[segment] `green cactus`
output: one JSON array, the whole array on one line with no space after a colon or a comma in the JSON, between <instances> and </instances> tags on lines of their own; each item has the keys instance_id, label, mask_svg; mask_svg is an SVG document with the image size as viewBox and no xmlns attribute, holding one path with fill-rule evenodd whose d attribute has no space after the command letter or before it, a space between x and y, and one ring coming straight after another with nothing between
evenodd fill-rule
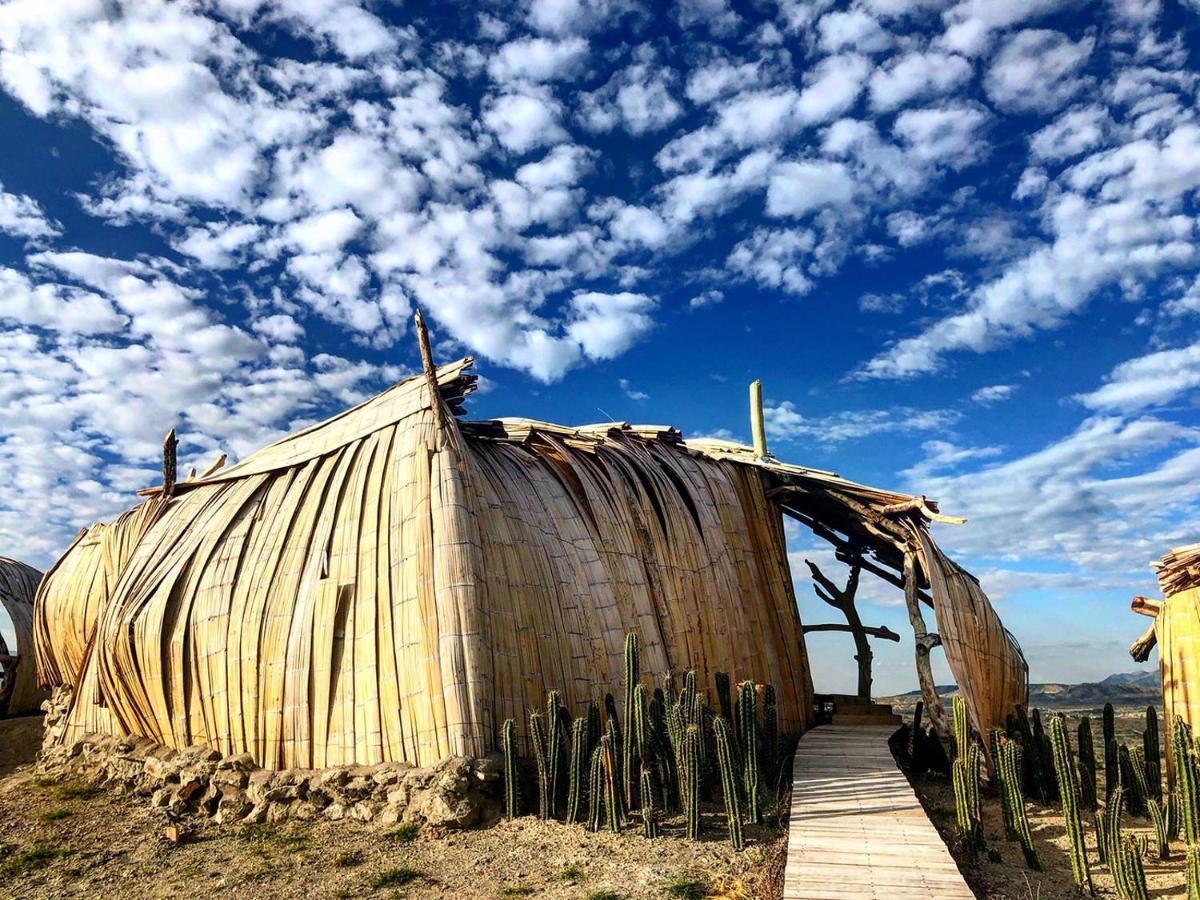
<instances>
[{"instance_id":1,"label":"green cactus","mask_svg":"<svg viewBox=\"0 0 1200 900\"><path fill-rule=\"evenodd\" d=\"M505 721L502 727L502 748L504 759L505 816L510 821L521 814L521 802L518 763L515 742L515 722L510 718Z\"/></svg>"},{"instance_id":2,"label":"green cactus","mask_svg":"<svg viewBox=\"0 0 1200 900\"><path fill-rule=\"evenodd\" d=\"M1048 803L1058 799L1058 789L1056 780L1054 776L1055 769L1052 746L1044 728L1040 710L1035 708L1033 712L1033 733L1039 756L1039 767L1046 782L1044 790Z\"/></svg>"},{"instance_id":3,"label":"green cactus","mask_svg":"<svg viewBox=\"0 0 1200 900\"><path fill-rule=\"evenodd\" d=\"M1101 848L1101 860L1108 863L1112 870L1118 860L1118 850L1122 837L1122 824L1121 820L1124 809L1124 791L1118 784L1105 805L1103 820L1103 834L1098 836L1098 843Z\"/></svg>"},{"instance_id":4,"label":"green cactus","mask_svg":"<svg viewBox=\"0 0 1200 900\"><path fill-rule=\"evenodd\" d=\"M1119 896L1125 900L1149 900L1145 874L1142 860L1147 844L1146 836L1136 835L1126 835L1116 848L1116 864L1112 866L1114 879Z\"/></svg>"},{"instance_id":5,"label":"green cactus","mask_svg":"<svg viewBox=\"0 0 1200 900\"><path fill-rule=\"evenodd\" d=\"M1013 799L1008 787L1008 775L1002 762L1002 754L1006 752L1003 748L1009 742L1002 728L995 726L990 733L990 745L992 753L992 758L995 762L996 786L1001 802L1001 809L1006 839L1012 841L1017 839L1017 834L1013 806Z\"/></svg>"},{"instance_id":6,"label":"green cactus","mask_svg":"<svg viewBox=\"0 0 1200 900\"><path fill-rule=\"evenodd\" d=\"M1015 708L1019 739L1022 746L1022 757L1024 764L1024 784L1027 793L1044 804L1048 804L1050 800L1046 781L1053 775L1043 771L1041 763L1042 757L1039 745L1035 739L1026 710L1018 704Z\"/></svg>"},{"instance_id":7,"label":"green cactus","mask_svg":"<svg viewBox=\"0 0 1200 900\"><path fill-rule=\"evenodd\" d=\"M652 740L653 734L646 697L646 687L638 683L631 697L631 712L629 718L629 734L627 743L632 751L626 754L626 763L631 766L634 759L639 760L642 767L653 765L655 756ZM635 806L635 800L646 802L644 798L640 798L640 772L638 780L639 789L634 792L632 784L634 773L630 770L625 773L630 810ZM648 801L653 804L653 797Z\"/></svg>"},{"instance_id":8,"label":"green cactus","mask_svg":"<svg viewBox=\"0 0 1200 900\"><path fill-rule=\"evenodd\" d=\"M1161 800L1163 791L1160 738L1156 708L1152 705L1147 707L1146 714L1146 726L1143 736L1143 751L1147 784L1147 795L1149 799Z\"/></svg>"},{"instance_id":9,"label":"green cactus","mask_svg":"<svg viewBox=\"0 0 1200 900\"><path fill-rule=\"evenodd\" d=\"M1105 784L1105 796L1106 804L1114 789L1119 785L1118 751L1115 736L1115 713L1111 703L1106 703L1103 710L1103 740Z\"/></svg>"},{"instance_id":10,"label":"green cactus","mask_svg":"<svg viewBox=\"0 0 1200 900\"><path fill-rule=\"evenodd\" d=\"M593 699L589 704L587 715L587 724L588 746L593 749L599 746L599 740L603 733L603 727L599 704Z\"/></svg>"},{"instance_id":11,"label":"green cactus","mask_svg":"<svg viewBox=\"0 0 1200 900\"><path fill-rule=\"evenodd\" d=\"M678 784L676 776L673 751L668 734L668 727L665 708L665 698L661 689L656 689L649 707L649 717L650 740L658 772L658 782L661 793L661 804L664 811L670 810L674 805L678 806Z\"/></svg>"},{"instance_id":12,"label":"green cactus","mask_svg":"<svg viewBox=\"0 0 1200 900\"><path fill-rule=\"evenodd\" d=\"M746 803L747 820L752 823L761 822L761 810L759 800L758 734L756 710L757 698L754 682L747 681L740 684L738 706L739 726L738 733L742 759L742 786Z\"/></svg>"},{"instance_id":13,"label":"green cactus","mask_svg":"<svg viewBox=\"0 0 1200 900\"><path fill-rule=\"evenodd\" d=\"M619 771L620 761L612 739L613 731L613 724L610 720L607 734L602 737L600 746L601 752L602 783L605 817L610 830L614 833L619 833L624 822L624 818L621 807L622 800L619 788Z\"/></svg>"},{"instance_id":14,"label":"green cactus","mask_svg":"<svg viewBox=\"0 0 1200 900\"><path fill-rule=\"evenodd\" d=\"M634 722L634 693L640 682L640 650L637 632L629 632L626 636L624 659L624 702L625 722L627 734L622 750L622 778L625 806L629 809L634 808L634 765L640 748L636 746L633 734Z\"/></svg>"},{"instance_id":15,"label":"green cactus","mask_svg":"<svg viewBox=\"0 0 1200 900\"><path fill-rule=\"evenodd\" d=\"M1021 774L1021 749L1018 742L1000 737L996 754L996 767L1007 820L1011 820L1013 834L1020 843L1026 862L1030 869L1040 872L1041 868L1033 842L1028 819L1022 787Z\"/></svg>"},{"instance_id":16,"label":"green cactus","mask_svg":"<svg viewBox=\"0 0 1200 900\"><path fill-rule=\"evenodd\" d=\"M572 723L571 748L568 778L568 795L566 817L568 823L579 822L583 808L585 768L589 758L591 749L588 743L588 724L586 718L576 718Z\"/></svg>"},{"instance_id":17,"label":"green cactus","mask_svg":"<svg viewBox=\"0 0 1200 900\"><path fill-rule=\"evenodd\" d=\"M640 779L641 811L643 822L644 836L649 839L657 837L659 832L654 803L654 788L651 768L643 763L640 770Z\"/></svg>"},{"instance_id":18,"label":"green cactus","mask_svg":"<svg viewBox=\"0 0 1200 900\"><path fill-rule=\"evenodd\" d=\"M599 832L603 809L604 793L603 754L601 746L598 742L592 753L589 774L589 786L588 790L589 808L588 829L593 832Z\"/></svg>"},{"instance_id":19,"label":"green cactus","mask_svg":"<svg viewBox=\"0 0 1200 900\"><path fill-rule=\"evenodd\" d=\"M687 820L687 834L689 839L698 840L701 833L700 798L701 788L701 769L700 752L701 736L698 725L687 725L683 740L683 751L685 792L684 807Z\"/></svg>"},{"instance_id":20,"label":"green cactus","mask_svg":"<svg viewBox=\"0 0 1200 900\"><path fill-rule=\"evenodd\" d=\"M778 712L776 694L773 684L764 684L761 737L762 741L761 753L762 757L761 766L764 778L769 789L778 794L777 780L779 776L779 745Z\"/></svg>"},{"instance_id":21,"label":"green cactus","mask_svg":"<svg viewBox=\"0 0 1200 900\"><path fill-rule=\"evenodd\" d=\"M1157 850L1159 859L1166 860L1170 859L1169 839L1167 817L1163 805L1157 800L1151 799L1146 802L1148 813L1154 828Z\"/></svg>"},{"instance_id":22,"label":"green cactus","mask_svg":"<svg viewBox=\"0 0 1200 900\"><path fill-rule=\"evenodd\" d=\"M961 696L956 695L951 703L955 733L955 756L952 766L952 781L955 795L957 823L969 856L973 860L984 847L979 801L980 760L978 747L971 739L965 703Z\"/></svg>"},{"instance_id":23,"label":"green cactus","mask_svg":"<svg viewBox=\"0 0 1200 900\"><path fill-rule=\"evenodd\" d=\"M1189 846L1200 844L1200 773L1197 768L1190 728L1181 717L1175 716L1172 725L1172 755L1175 771L1175 789L1177 793L1178 819L1181 825L1185 843Z\"/></svg>"},{"instance_id":24,"label":"green cactus","mask_svg":"<svg viewBox=\"0 0 1200 900\"><path fill-rule=\"evenodd\" d=\"M618 762L618 769L614 774L618 793L623 801L624 795L621 776L621 761L623 757L623 751L624 737L623 730L612 693L607 693L605 697L605 705L606 719L605 732L610 736L615 756Z\"/></svg>"},{"instance_id":25,"label":"green cactus","mask_svg":"<svg viewBox=\"0 0 1200 900\"><path fill-rule=\"evenodd\" d=\"M733 721L731 691L730 693L731 683L729 674L725 672L715 672L715 679L716 691L719 707L719 714L728 722Z\"/></svg>"},{"instance_id":26,"label":"green cactus","mask_svg":"<svg viewBox=\"0 0 1200 900\"><path fill-rule=\"evenodd\" d=\"M1099 811L1093 815L1096 834L1096 839L1098 856L1099 862L1103 864L1107 862L1107 815L1105 811Z\"/></svg>"},{"instance_id":27,"label":"green cactus","mask_svg":"<svg viewBox=\"0 0 1200 900\"><path fill-rule=\"evenodd\" d=\"M531 713L530 718L530 737L537 767L539 802L539 818L546 820L550 818L550 802L548 782L549 774L549 754L544 719L541 713Z\"/></svg>"},{"instance_id":28,"label":"green cactus","mask_svg":"<svg viewBox=\"0 0 1200 900\"><path fill-rule=\"evenodd\" d=\"M1200 900L1200 845L1192 845L1186 846L1186 857L1188 888L1188 900Z\"/></svg>"},{"instance_id":29,"label":"green cactus","mask_svg":"<svg viewBox=\"0 0 1200 900\"><path fill-rule=\"evenodd\" d=\"M559 773L562 742L562 721L564 712L558 691L550 690L547 695L546 723L547 727L547 783L548 817L555 818L558 793Z\"/></svg>"},{"instance_id":30,"label":"green cactus","mask_svg":"<svg viewBox=\"0 0 1200 900\"><path fill-rule=\"evenodd\" d=\"M1127 745L1121 744L1118 748L1118 770L1121 781L1121 786L1125 789L1126 807L1131 815L1141 817L1145 815L1145 796L1142 789L1144 784L1144 765L1139 765L1137 759L1141 754L1141 748L1135 748L1132 752Z\"/></svg>"},{"instance_id":31,"label":"green cactus","mask_svg":"<svg viewBox=\"0 0 1200 900\"><path fill-rule=\"evenodd\" d=\"M1084 807L1094 813L1098 808L1098 803L1096 773L1096 762L1090 717L1085 715L1079 723L1077 731L1077 753L1079 761L1079 768L1081 792L1081 800Z\"/></svg>"},{"instance_id":32,"label":"green cactus","mask_svg":"<svg viewBox=\"0 0 1200 900\"><path fill-rule=\"evenodd\" d=\"M718 764L721 778L723 796L731 844L735 850L742 850L744 846L737 780L737 772L732 747L732 736L727 722L721 715L714 718L714 731Z\"/></svg>"},{"instance_id":33,"label":"green cactus","mask_svg":"<svg viewBox=\"0 0 1200 900\"><path fill-rule=\"evenodd\" d=\"M964 754L970 743L970 727L968 709L961 695L957 693L952 701L952 713L956 756Z\"/></svg>"},{"instance_id":34,"label":"green cactus","mask_svg":"<svg viewBox=\"0 0 1200 900\"><path fill-rule=\"evenodd\" d=\"M694 670L688 670L684 676L684 686L680 695L680 703L683 714L684 727L694 725L698 727L702 726L701 717L701 704L699 695L697 691L697 678Z\"/></svg>"},{"instance_id":35,"label":"green cactus","mask_svg":"<svg viewBox=\"0 0 1200 900\"><path fill-rule=\"evenodd\" d=\"M1063 725L1062 716L1053 716L1050 722L1049 735L1067 835L1069 839L1073 874L1077 885L1089 893L1093 893L1079 805L1079 794L1072 756Z\"/></svg>"}]
</instances>

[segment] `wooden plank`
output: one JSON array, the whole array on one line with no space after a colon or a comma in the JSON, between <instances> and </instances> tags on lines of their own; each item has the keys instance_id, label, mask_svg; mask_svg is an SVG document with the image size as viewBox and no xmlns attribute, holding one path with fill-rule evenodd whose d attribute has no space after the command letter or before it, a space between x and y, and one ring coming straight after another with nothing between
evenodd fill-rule
<instances>
[{"instance_id":1,"label":"wooden plank","mask_svg":"<svg viewBox=\"0 0 1200 900\"><path fill-rule=\"evenodd\" d=\"M888 749L887 740L894 729L887 727L820 726L807 733L798 745L793 768L793 789L783 893L784 900L932 897L960 900L973 897L954 861Z\"/></svg>"}]
</instances>

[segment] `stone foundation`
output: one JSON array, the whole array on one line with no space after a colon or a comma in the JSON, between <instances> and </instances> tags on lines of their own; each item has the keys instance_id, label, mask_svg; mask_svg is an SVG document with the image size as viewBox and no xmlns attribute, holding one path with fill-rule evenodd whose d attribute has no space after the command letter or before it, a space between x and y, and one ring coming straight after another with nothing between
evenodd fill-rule
<instances>
[{"instance_id":1,"label":"stone foundation","mask_svg":"<svg viewBox=\"0 0 1200 900\"><path fill-rule=\"evenodd\" d=\"M480 760L452 756L427 769L392 763L313 770L272 771L259 768L248 754L225 757L203 744L176 751L144 738L92 735L64 744L50 719L56 710L48 709L46 739L37 764L39 771L58 776L76 778L149 798L151 806L163 809L171 818L206 815L221 823L275 823L288 820L345 819L389 825L407 821L438 829L463 829L497 818L501 810L502 759L497 754Z\"/></svg>"}]
</instances>

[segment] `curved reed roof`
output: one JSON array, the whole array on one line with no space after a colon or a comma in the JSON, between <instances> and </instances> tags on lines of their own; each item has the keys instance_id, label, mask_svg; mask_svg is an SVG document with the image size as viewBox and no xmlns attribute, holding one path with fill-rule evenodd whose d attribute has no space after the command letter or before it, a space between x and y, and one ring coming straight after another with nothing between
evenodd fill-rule
<instances>
[{"instance_id":1,"label":"curved reed roof","mask_svg":"<svg viewBox=\"0 0 1200 900\"><path fill-rule=\"evenodd\" d=\"M0 556L0 602L12 623L17 646L9 648L0 635L0 665L3 669L3 677L0 681L0 713L23 714L37 711L47 695L38 686L33 655L33 636L32 632L34 595L42 575L38 570L16 560Z\"/></svg>"},{"instance_id":2,"label":"curved reed roof","mask_svg":"<svg viewBox=\"0 0 1200 900\"><path fill-rule=\"evenodd\" d=\"M736 444L683 440L673 428L612 423L575 429L524 420L461 421L462 398L475 387L469 358L407 380L361 405L277 442L229 468L143 492L147 501L115 521L83 532L42 585L36 617L41 681L74 688L66 733L136 733L178 747L205 741L225 753L247 751L266 767L307 767L400 760L423 764L450 754L489 753L504 718L523 722L554 688L574 714L620 684L624 634L639 630L645 673L696 671L706 685L718 670L778 686L781 728L801 731L811 716L812 684L785 549L779 505L869 549L887 566L898 552L884 537L906 528L919 537L936 508L915 498L854 484L830 473L759 459ZM995 615L984 597L976 613ZM925 559L941 558L931 541Z\"/></svg>"}]
</instances>

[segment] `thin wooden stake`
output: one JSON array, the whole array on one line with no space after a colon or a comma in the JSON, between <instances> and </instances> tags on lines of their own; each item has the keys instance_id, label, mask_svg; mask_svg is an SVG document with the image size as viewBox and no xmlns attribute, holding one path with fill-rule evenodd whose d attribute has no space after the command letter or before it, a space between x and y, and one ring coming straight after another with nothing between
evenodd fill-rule
<instances>
[{"instance_id":1,"label":"thin wooden stake","mask_svg":"<svg viewBox=\"0 0 1200 900\"><path fill-rule=\"evenodd\" d=\"M755 379L750 386L751 426L755 455L760 458L765 458L769 456L765 435L762 396L762 381Z\"/></svg>"},{"instance_id":2,"label":"thin wooden stake","mask_svg":"<svg viewBox=\"0 0 1200 900\"><path fill-rule=\"evenodd\" d=\"M168 431L163 443L163 495L169 497L173 496L176 480L176 455L178 443L174 426Z\"/></svg>"},{"instance_id":3,"label":"thin wooden stake","mask_svg":"<svg viewBox=\"0 0 1200 900\"><path fill-rule=\"evenodd\" d=\"M905 599L915 638L916 669L925 705L925 712L936 733L943 736L948 733L944 708L937 693L929 657L930 650L941 641L928 633L918 601L917 570L916 552L907 549L904 554L903 574L905 585Z\"/></svg>"},{"instance_id":4,"label":"thin wooden stake","mask_svg":"<svg viewBox=\"0 0 1200 900\"><path fill-rule=\"evenodd\" d=\"M429 392L429 402L433 413L436 426L440 434L445 424L444 413L437 381L436 368L433 361L428 332L421 312L418 308L414 315L414 322L418 340L423 369Z\"/></svg>"}]
</instances>

